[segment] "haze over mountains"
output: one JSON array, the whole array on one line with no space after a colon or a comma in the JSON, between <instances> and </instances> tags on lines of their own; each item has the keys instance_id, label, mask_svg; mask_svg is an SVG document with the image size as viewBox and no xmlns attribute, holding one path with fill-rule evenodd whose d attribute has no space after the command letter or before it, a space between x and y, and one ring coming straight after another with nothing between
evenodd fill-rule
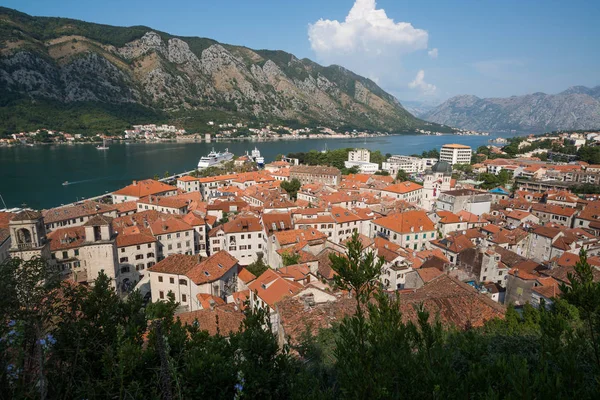
<instances>
[{"instance_id":1,"label":"haze over mountains","mask_svg":"<svg viewBox=\"0 0 600 400\"><path fill-rule=\"evenodd\" d=\"M480 98L470 95L455 96L429 111L416 114L421 118L430 121L466 129L497 131L502 130L514 130L526 132L540 132L575 129L591 129L600 128L600 86L589 88L582 86L574 86L562 92L554 95L542 93L535 93L522 96L514 96L507 98Z\"/></svg>"},{"instance_id":2,"label":"haze over mountains","mask_svg":"<svg viewBox=\"0 0 600 400\"><path fill-rule=\"evenodd\" d=\"M145 27L116 27L60 18L34 17L6 8L0 8L0 93L3 98L0 127L4 132L35 127L33 122L55 128L74 129L88 127L91 122L114 127L142 121L177 119L191 129L204 126L207 120L220 116L261 119L270 122L289 121L401 132L432 126L408 113L396 99L371 81L339 66L324 67L308 59L300 59L284 51L254 50L244 47L222 44L210 39L191 37L177 37Z\"/></svg>"}]
</instances>

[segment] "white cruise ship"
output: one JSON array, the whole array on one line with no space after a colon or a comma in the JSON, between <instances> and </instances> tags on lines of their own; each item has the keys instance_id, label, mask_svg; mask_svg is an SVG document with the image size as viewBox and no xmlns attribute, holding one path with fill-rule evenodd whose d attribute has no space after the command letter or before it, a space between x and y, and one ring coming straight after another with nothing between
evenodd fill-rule
<instances>
[{"instance_id":1,"label":"white cruise ship","mask_svg":"<svg viewBox=\"0 0 600 400\"><path fill-rule=\"evenodd\" d=\"M260 167L264 166L264 157L262 157L260 152L255 146L255 149L251 151L251 156L255 163L256 162Z\"/></svg>"},{"instance_id":2,"label":"white cruise ship","mask_svg":"<svg viewBox=\"0 0 600 400\"><path fill-rule=\"evenodd\" d=\"M203 169L209 167L214 166L221 163L232 160L235 154L229 152L227 148L224 152L215 152L214 149L206 156L203 156L200 160L198 164L198 169Z\"/></svg>"}]
</instances>

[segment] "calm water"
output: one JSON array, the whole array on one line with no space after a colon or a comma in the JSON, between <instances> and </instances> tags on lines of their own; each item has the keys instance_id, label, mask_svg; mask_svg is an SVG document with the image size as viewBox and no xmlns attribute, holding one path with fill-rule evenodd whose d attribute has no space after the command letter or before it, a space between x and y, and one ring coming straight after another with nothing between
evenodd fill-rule
<instances>
[{"instance_id":1,"label":"calm water","mask_svg":"<svg viewBox=\"0 0 600 400\"><path fill-rule=\"evenodd\" d=\"M359 139L317 139L290 141L258 142L168 143L110 144L109 151L97 151L94 145L67 145L0 148L0 194L8 207L18 207L24 204L33 208L47 208L76 201L81 198L90 197L113 191L128 184L133 180L152 177L156 174L163 175L167 170L172 174L193 169L201 156L205 155L213 148L218 151L227 148L235 154L240 155L257 146L268 163L278 154L287 154L291 152L304 152L313 149L318 150L360 146L386 153L410 155L435 148L439 149L444 143L457 143L469 145L474 148L487 143L489 139L497 136L430 136L406 135L375 138ZM61 186L64 181L70 181L69 186ZM4 206L0 200L0 210Z\"/></svg>"}]
</instances>

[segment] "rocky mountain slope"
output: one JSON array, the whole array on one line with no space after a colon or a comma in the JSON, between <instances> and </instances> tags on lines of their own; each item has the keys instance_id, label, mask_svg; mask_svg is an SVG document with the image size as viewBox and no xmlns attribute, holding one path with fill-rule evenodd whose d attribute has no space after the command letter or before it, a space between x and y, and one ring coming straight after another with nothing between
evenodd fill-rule
<instances>
[{"instance_id":1,"label":"rocky mountain slope","mask_svg":"<svg viewBox=\"0 0 600 400\"><path fill-rule=\"evenodd\" d=\"M59 18L33 17L10 9L0 8L0 93L5 111L0 117L9 118L2 125L3 130L19 129L31 119L40 119L52 126L48 114L56 120L68 120L67 113L83 127L91 120L116 118L123 123L134 123L138 114L148 118L171 120L178 118L188 126L219 116L241 119L245 118L272 121L292 121L392 131L408 131L430 125L412 116L396 99L369 80L338 66L324 67L307 59L300 59L282 51L254 50L244 47L222 44L210 39L174 36L145 27L115 27Z\"/></svg>"},{"instance_id":2,"label":"rocky mountain slope","mask_svg":"<svg viewBox=\"0 0 600 400\"><path fill-rule=\"evenodd\" d=\"M582 86L575 86L555 95L537 93L521 96L514 96L507 98L480 98L471 95L455 96L432 110L420 115L425 120L467 129L484 130L513 130L531 132L542 132L567 129L589 129L600 128L600 86L589 88Z\"/></svg>"}]
</instances>

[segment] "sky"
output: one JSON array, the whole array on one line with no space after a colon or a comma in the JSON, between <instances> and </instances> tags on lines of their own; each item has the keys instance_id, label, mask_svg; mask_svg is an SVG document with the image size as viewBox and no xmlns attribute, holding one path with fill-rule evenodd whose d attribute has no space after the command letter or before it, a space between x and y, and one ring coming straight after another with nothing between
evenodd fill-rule
<instances>
[{"instance_id":1,"label":"sky","mask_svg":"<svg viewBox=\"0 0 600 400\"><path fill-rule=\"evenodd\" d=\"M371 79L399 99L436 103L458 94L471 94L481 97L505 97L536 92L557 93L574 85L597 86L600 81L600 0L411 0L303 0L299 1L281 0L101 0L0 0L0 5L38 16L57 16L119 26L143 25L176 35L208 37L221 42L245 46L256 49L280 49L294 54L300 58L306 57L325 65L338 64Z\"/></svg>"}]
</instances>

